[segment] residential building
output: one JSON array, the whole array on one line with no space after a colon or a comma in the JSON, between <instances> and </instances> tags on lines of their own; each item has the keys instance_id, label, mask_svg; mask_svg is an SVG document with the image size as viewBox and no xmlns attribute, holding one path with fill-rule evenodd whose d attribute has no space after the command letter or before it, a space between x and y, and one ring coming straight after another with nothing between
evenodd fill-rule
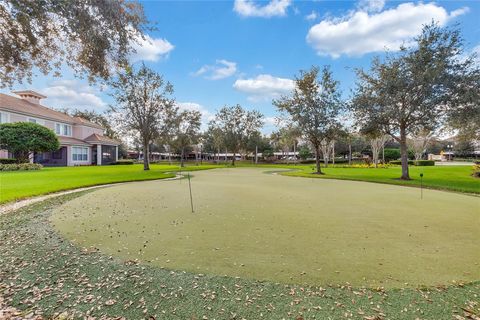
<instances>
[{"instance_id":1,"label":"residential building","mask_svg":"<svg viewBox=\"0 0 480 320\"><path fill-rule=\"evenodd\" d=\"M33 154L30 161L47 166L101 165L110 164L116 162L118 158L118 150L119 142L104 136L104 128L96 124L79 117L73 117L45 106L41 105L40 101L47 97L31 90L13 92L19 97L16 97L0 93L0 123L17 122L33 122L44 126L54 131L60 142L60 147L57 151ZM0 158L7 158L13 156L6 150L0 150Z\"/></svg>"}]
</instances>

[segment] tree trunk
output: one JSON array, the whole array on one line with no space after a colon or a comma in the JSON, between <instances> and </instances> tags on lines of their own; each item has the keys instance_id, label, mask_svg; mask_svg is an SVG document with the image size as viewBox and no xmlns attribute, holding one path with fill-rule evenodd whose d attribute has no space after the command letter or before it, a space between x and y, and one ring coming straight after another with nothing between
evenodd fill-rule
<instances>
[{"instance_id":1,"label":"tree trunk","mask_svg":"<svg viewBox=\"0 0 480 320\"><path fill-rule=\"evenodd\" d=\"M320 164L320 150L319 146L315 146L315 150L316 166L316 174L322 174Z\"/></svg>"},{"instance_id":2,"label":"tree trunk","mask_svg":"<svg viewBox=\"0 0 480 320\"><path fill-rule=\"evenodd\" d=\"M180 163L181 161L180 166L183 167L184 167L184 160L185 150L183 147L181 150L181 156Z\"/></svg>"},{"instance_id":3,"label":"tree trunk","mask_svg":"<svg viewBox=\"0 0 480 320\"><path fill-rule=\"evenodd\" d=\"M235 149L233 152L233 155L231 165L234 166L235 166L236 151Z\"/></svg>"},{"instance_id":4,"label":"tree trunk","mask_svg":"<svg viewBox=\"0 0 480 320\"><path fill-rule=\"evenodd\" d=\"M351 144L350 141L348 147L349 149L348 162L350 166L352 163L352 151Z\"/></svg>"},{"instance_id":5,"label":"tree trunk","mask_svg":"<svg viewBox=\"0 0 480 320\"><path fill-rule=\"evenodd\" d=\"M408 150L406 138L406 133L404 128L401 128L400 133L400 148L401 158L402 170L402 174L400 179L405 180L410 180L409 174L408 159Z\"/></svg>"},{"instance_id":6,"label":"tree trunk","mask_svg":"<svg viewBox=\"0 0 480 320\"><path fill-rule=\"evenodd\" d=\"M385 164L385 151L384 153L385 147L385 143L382 147L382 164Z\"/></svg>"},{"instance_id":7,"label":"tree trunk","mask_svg":"<svg viewBox=\"0 0 480 320\"><path fill-rule=\"evenodd\" d=\"M296 142L294 142L293 147L294 164L295 166L297 162L296 147Z\"/></svg>"},{"instance_id":8,"label":"tree trunk","mask_svg":"<svg viewBox=\"0 0 480 320\"><path fill-rule=\"evenodd\" d=\"M149 163L149 154L150 152L149 147L149 143L148 141L144 141L143 146L143 152L144 156L143 159L144 169L145 171L150 170Z\"/></svg>"},{"instance_id":9,"label":"tree trunk","mask_svg":"<svg viewBox=\"0 0 480 320\"><path fill-rule=\"evenodd\" d=\"M25 163L29 162L29 154L31 154L27 151L22 151L14 153L14 157L15 157L17 163Z\"/></svg>"},{"instance_id":10,"label":"tree trunk","mask_svg":"<svg viewBox=\"0 0 480 320\"><path fill-rule=\"evenodd\" d=\"M332 142L332 165L335 165L335 142Z\"/></svg>"},{"instance_id":11,"label":"tree trunk","mask_svg":"<svg viewBox=\"0 0 480 320\"><path fill-rule=\"evenodd\" d=\"M259 164L258 163L258 148L259 147L255 146L255 165Z\"/></svg>"}]
</instances>

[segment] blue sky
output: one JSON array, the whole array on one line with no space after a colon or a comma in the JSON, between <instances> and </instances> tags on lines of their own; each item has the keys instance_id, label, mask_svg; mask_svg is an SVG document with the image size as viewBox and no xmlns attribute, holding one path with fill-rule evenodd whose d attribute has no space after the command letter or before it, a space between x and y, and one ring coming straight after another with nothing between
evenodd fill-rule
<instances>
[{"instance_id":1,"label":"blue sky","mask_svg":"<svg viewBox=\"0 0 480 320\"><path fill-rule=\"evenodd\" d=\"M335 78L340 81L344 97L348 98L355 79L353 68L369 66L372 56L379 54L386 48L393 51L420 31L422 25L434 20L443 25L459 24L469 51L480 51L480 25L477 18L480 13L480 1L462 1L412 2L373 0L345 1L295 1L283 0L263 1L237 0L233 1L151 1L143 2L147 17L156 24L158 30L148 33L147 39L138 46L137 54L131 60L138 64L141 60L160 73L174 85L176 99L183 108L202 110L205 122L223 105L240 104L249 109L259 109L267 118L266 132L271 131L275 109L271 104L272 99L291 90L293 83L291 79L302 69L306 69L313 65L331 65ZM43 102L50 107L77 107L104 111L112 100L107 94L66 72L62 78L37 76L32 85L18 86L14 89L34 89L50 97Z\"/></svg>"}]
</instances>

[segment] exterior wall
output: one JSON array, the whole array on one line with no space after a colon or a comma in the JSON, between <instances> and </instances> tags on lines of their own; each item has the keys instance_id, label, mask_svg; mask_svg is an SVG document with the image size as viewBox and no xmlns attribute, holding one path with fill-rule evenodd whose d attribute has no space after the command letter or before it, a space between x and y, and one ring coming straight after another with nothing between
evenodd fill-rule
<instances>
[{"instance_id":1,"label":"exterior wall","mask_svg":"<svg viewBox=\"0 0 480 320\"><path fill-rule=\"evenodd\" d=\"M44 126L54 131L55 129L55 122L47 120L45 120Z\"/></svg>"},{"instance_id":2,"label":"exterior wall","mask_svg":"<svg viewBox=\"0 0 480 320\"><path fill-rule=\"evenodd\" d=\"M9 111L2 111L2 113L8 114L7 121L11 123L16 122L28 122L30 118L36 119L38 124L40 124L54 131L55 131L55 123L68 124L72 126L72 133L71 137L82 140L93 134L97 134L103 136L104 131L103 129L95 128L84 125L52 120L48 120L33 116L29 116ZM93 163L97 163L97 159L93 159L93 152L92 148L97 148L97 145L90 146L80 145L66 145L62 144L60 145L66 147L67 166L90 165ZM88 147L88 159L84 161L73 160L73 153L72 147ZM7 150L0 150L0 158L8 158L9 154ZM118 145L114 154L115 160L118 160ZM101 165L101 146L98 150Z\"/></svg>"},{"instance_id":3,"label":"exterior wall","mask_svg":"<svg viewBox=\"0 0 480 320\"><path fill-rule=\"evenodd\" d=\"M28 117L23 115L17 114L10 112L10 122L26 122Z\"/></svg>"},{"instance_id":4,"label":"exterior wall","mask_svg":"<svg viewBox=\"0 0 480 320\"><path fill-rule=\"evenodd\" d=\"M74 125L72 129L73 131L73 138L80 139L82 140L95 133L96 134L104 136L103 135L103 130L101 129L80 125Z\"/></svg>"}]
</instances>

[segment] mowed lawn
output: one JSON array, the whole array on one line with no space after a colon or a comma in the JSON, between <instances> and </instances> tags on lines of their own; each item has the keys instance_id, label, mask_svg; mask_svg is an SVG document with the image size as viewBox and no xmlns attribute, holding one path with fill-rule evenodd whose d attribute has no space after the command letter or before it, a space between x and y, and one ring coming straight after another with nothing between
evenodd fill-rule
<instances>
[{"instance_id":1,"label":"mowed lawn","mask_svg":"<svg viewBox=\"0 0 480 320\"><path fill-rule=\"evenodd\" d=\"M296 171L281 173L285 175L292 176L314 178L338 179L363 181L412 186L421 186L420 174L424 173L423 182L423 186L428 188L478 194L480 193L480 179L472 177L472 166L428 166L422 167L410 166L410 176L413 180L407 181L398 179L401 175L401 166L394 166L387 168L345 168L335 167L321 168L325 175L318 175L312 174L312 166L301 165L297 166L291 165L287 166L282 166L282 168L300 169Z\"/></svg>"},{"instance_id":2,"label":"mowed lawn","mask_svg":"<svg viewBox=\"0 0 480 320\"><path fill-rule=\"evenodd\" d=\"M137 181L169 178L174 176L174 172L184 170L199 170L223 167L226 165L190 165L182 169L178 165L152 164L150 171L143 171L142 164L135 165L72 167L44 168L40 171L6 172L0 172L0 203L7 202L58 191L96 185L128 181ZM265 164L258 167L285 168L296 170L282 174L290 176L314 178L338 179L364 181L413 186L420 186L420 173L424 173L423 183L425 187L444 190L480 194L480 180L471 176L472 166L444 166L422 167L410 167L412 181L398 180L401 173L401 167L379 168L350 168L336 167L322 168L326 175L312 175L312 165L279 165ZM251 164L239 163L238 166L252 166Z\"/></svg>"},{"instance_id":3,"label":"mowed lawn","mask_svg":"<svg viewBox=\"0 0 480 320\"><path fill-rule=\"evenodd\" d=\"M207 169L215 167L210 165L197 166L193 165L182 169L177 165L167 165L151 164L151 171L144 171L141 164L134 165L125 165L97 166L44 168L38 171L22 171L0 172L0 203L3 203L24 198L45 194L63 190L75 189L75 188L105 184L128 181L137 181L170 178L175 176L175 171L184 170L194 170Z\"/></svg>"}]
</instances>

